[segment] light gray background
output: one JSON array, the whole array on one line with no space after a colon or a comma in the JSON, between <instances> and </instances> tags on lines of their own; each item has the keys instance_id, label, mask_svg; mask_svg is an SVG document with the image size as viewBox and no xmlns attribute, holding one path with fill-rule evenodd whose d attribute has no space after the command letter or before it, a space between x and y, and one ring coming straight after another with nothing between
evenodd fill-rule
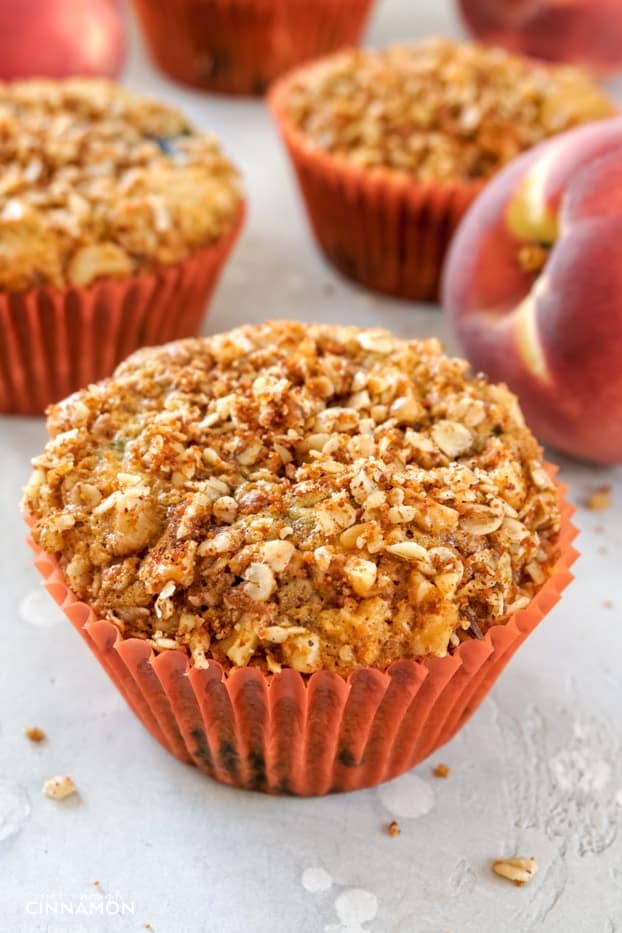
<instances>
[{"instance_id":1,"label":"light gray background","mask_svg":"<svg viewBox=\"0 0 622 933\"><path fill-rule=\"evenodd\" d=\"M576 565L577 580L562 602L521 651L470 725L431 761L384 788L317 800L275 799L224 788L169 757L139 725L80 640L43 592L30 562L16 505L29 471L28 459L45 443L42 420L0 418L2 460L0 582L3 603L0 705L0 933L87 933L141 931L147 922L159 933L519 933L526 931L612 933L622 930L622 794L620 634L622 531L621 473L563 462L562 474L576 503L603 482L615 485L614 508L602 514L579 509L581 561ZM272 316L386 326L403 336L438 334L455 350L440 311L376 298L339 280L315 252L287 162L262 103L204 96L166 82L147 62L134 30L126 83L182 106L196 123L217 133L244 174L251 207L246 229L214 301L206 333ZM373 44L438 32L460 34L449 1L380 0L367 37ZM529 887L519 889L491 875L490 860L517 852L536 856L541 870ZM43 778L67 771L76 780L81 795L56 804L41 795ZM29 744L21 730L37 723L50 737L41 747ZM434 779L430 765L440 760L452 766L450 779ZM390 838L383 829L395 817L403 827L400 838ZM78 910L83 914L42 916L51 907ZM108 917L84 915L102 908Z\"/></svg>"}]
</instances>

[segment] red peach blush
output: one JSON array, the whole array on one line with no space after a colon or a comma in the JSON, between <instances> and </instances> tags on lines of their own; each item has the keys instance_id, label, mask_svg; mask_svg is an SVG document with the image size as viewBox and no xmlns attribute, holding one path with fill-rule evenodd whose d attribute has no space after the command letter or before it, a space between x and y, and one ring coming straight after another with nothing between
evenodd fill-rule
<instances>
[{"instance_id":1,"label":"red peach blush","mask_svg":"<svg viewBox=\"0 0 622 933\"><path fill-rule=\"evenodd\" d=\"M567 62L581 65L598 74L608 74L622 68L622 11L619 0L459 0L459 8L466 26L473 35L487 43L502 46L516 52L551 61Z\"/></svg>"},{"instance_id":2,"label":"red peach blush","mask_svg":"<svg viewBox=\"0 0 622 933\"><path fill-rule=\"evenodd\" d=\"M476 369L485 371L492 379L506 382L519 395L528 423L543 440L565 452L604 463L622 463L622 119L616 119L569 132L526 154L497 176L471 208L456 235L445 268L443 300L469 360Z\"/></svg>"}]
</instances>

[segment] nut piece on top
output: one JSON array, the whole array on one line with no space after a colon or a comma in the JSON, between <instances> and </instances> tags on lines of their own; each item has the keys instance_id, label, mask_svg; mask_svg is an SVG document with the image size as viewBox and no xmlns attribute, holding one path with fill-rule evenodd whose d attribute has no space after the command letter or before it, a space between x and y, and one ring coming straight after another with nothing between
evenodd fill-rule
<instances>
[{"instance_id":1,"label":"nut piece on top","mask_svg":"<svg viewBox=\"0 0 622 933\"><path fill-rule=\"evenodd\" d=\"M467 364L445 357L437 341L401 341L385 331L279 322L140 351L119 367L113 378L83 390L50 410L48 425L51 440L38 458L23 501L38 545L59 557L65 579L75 594L116 625L122 635L148 639L156 651L182 648L199 668L214 657L227 669L251 663L270 673L288 666L306 674L323 668L345 674L362 665L384 669L398 658L441 657L526 606L552 572L557 559L560 515L557 492L513 396L504 388L467 375Z\"/></svg>"},{"instance_id":2,"label":"nut piece on top","mask_svg":"<svg viewBox=\"0 0 622 933\"><path fill-rule=\"evenodd\" d=\"M443 258L454 228L487 179L518 154L547 138L576 125L613 115L616 108L584 71L569 67L552 67L485 46L434 39L414 45L393 46L383 50L347 51L295 71L280 82L271 94L273 109L296 168L316 235L326 256L346 274L372 288L414 299L435 299Z\"/></svg>"},{"instance_id":3,"label":"nut piece on top","mask_svg":"<svg viewBox=\"0 0 622 933\"><path fill-rule=\"evenodd\" d=\"M455 237L445 271L443 299L470 363L494 380L504 381L518 394L528 423L540 438L565 453L604 463L622 463L622 227L622 117L573 130L522 156L500 174L475 203Z\"/></svg>"},{"instance_id":4,"label":"nut piece on top","mask_svg":"<svg viewBox=\"0 0 622 933\"><path fill-rule=\"evenodd\" d=\"M208 298L240 227L243 209L237 173L212 137L196 132L178 111L100 79L72 79L64 81L26 81L0 85L0 244L0 322L4 363L0 370L0 411L42 412L45 406L85 383L109 375L120 360L138 346L196 334Z\"/></svg>"}]
</instances>

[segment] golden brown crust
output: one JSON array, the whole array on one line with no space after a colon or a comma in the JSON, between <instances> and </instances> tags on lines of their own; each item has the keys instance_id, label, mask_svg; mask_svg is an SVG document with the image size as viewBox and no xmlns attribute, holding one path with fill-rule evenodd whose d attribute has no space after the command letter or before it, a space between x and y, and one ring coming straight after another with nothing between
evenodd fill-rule
<instances>
[{"instance_id":1,"label":"golden brown crust","mask_svg":"<svg viewBox=\"0 0 622 933\"><path fill-rule=\"evenodd\" d=\"M137 352L118 368L114 377L82 391L49 410L50 440L25 491L24 508L35 518L33 537L46 551L58 553L69 585L101 615L115 621L123 635L150 638L156 650L183 647L198 666L213 656L227 667L252 663L274 672L287 665L305 673L324 668L344 673L364 664L384 668L399 657L441 656L466 637L476 636L528 603L551 572L556 559L560 517L556 490L542 464L539 447L524 423L515 398L506 388L466 377L467 364L445 357L437 341L399 341L385 331L279 322Z\"/></svg>"},{"instance_id":2,"label":"golden brown crust","mask_svg":"<svg viewBox=\"0 0 622 933\"><path fill-rule=\"evenodd\" d=\"M64 81L27 81L0 85L0 290L19 291L38 285L85 285L99 278L119 277L184 259L195 250L220 238L231 226L239 209L240 195L236 173L213 138L196 132L177 111L101 79L71 79Z\"/></svg>"},{"instance_id":3,"label":"golden brown crust","mask_svg":"<svg viewBox=\"0 0 622 933\"><path fill-rule=\"evenodd\" d=\"M303 69L293 77L287 93L287 114L314 146L366 169L384 169L413 176L422 181L473 181L488 178L518 154L550 136L580 124L615 114L614 104L580 68L539 64L496 48L432 38L415 45L392 46L384 50L347 50Z\"/></svg>"}]
</instances>

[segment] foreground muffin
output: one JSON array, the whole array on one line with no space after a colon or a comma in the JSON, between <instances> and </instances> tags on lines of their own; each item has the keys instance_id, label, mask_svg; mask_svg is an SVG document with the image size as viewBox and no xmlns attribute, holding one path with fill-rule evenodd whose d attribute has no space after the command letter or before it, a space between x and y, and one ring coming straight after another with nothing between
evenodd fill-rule
<instances>
[{"instance_id":1,"label":"foreground muffin","mask_svg":"<svg viewBox=\"0 0 622 933\"><path fill-rule=\"evenodd\" d=\"M237 174L212 137L196 132L177 111L101 79L72 79L65 81L28 81L0 85L0 334L0 411L37 412L81 385L110 374L116 364L137 346L196 333L209 294L238 231L243 206Z\"/></svg>"},{"instance_id":2,"label":"foreground muffin","mask_svg":"<svg viewBox=\"0 0 622 933\"><path fill-rule=\"evenodd\" d=\"M463 666L473 688L480 686L482 664L498 673L497 630L504 654L510 654L568 579L563 570L571 558L567 511L510 391L467 376L465 362L445 358L437 341L399 341L386 332L284 322L244 328L211 338L188 340L138 352L118 368L113 378L81 391L49 411L50 439L23 497L36 547L54 557L40 566L83 634L89 612L107 623L106 650L158 652L163 672L189 666L194 677L206 676L232 692L235 709L242 675L276 698L285 685L313 716L314 680L290 679L315 672L337 705L349 702L344 677L349 674L360 717L377 695L354 684L402 682L400 702L409 704L414 683L443 684ZM453 693L460 676L442 702L454 726L476 702L466 689ZM290 790L316 794L344 782L324 772L321 780L289 773ZM178 733L187 734L188 696L179 695L162 680ZM183 755L222 779L244 784L242 777L222 773L198 749L196 735ZM407 748L421 755L430 737L408 727ZM199 745L210 745L209 710L206 706ZM376 752L388 777L393 745ZM265 778L264 789L278 789L275 775ZM70 611L76 598L91 607L85 610ZM389 729L398 730L406 708Z\"/></svg>"},{"instance_id":3,"label":"foreground muffin","mask_svg":"<svg viewBox=\"0 0 622 933\"><path fill-rule=\"evenodd\" d=\"M164 0L133 0L154 59L163 70L176 79L212 91L240 94L262 94L274 79L299 63L357 43L365 24L374 0L236 0L236 4L227 0Z\"/></svg>"},{"instance_id":4,"label":"foreground muffin","mask_svg":"<svg viewBox=\"0 0 622 933\"><path fill-rule=\"evenodd\" d=\"M316 237L325 254L342 272L374 289L413 299L436 299L443 258L456 225L487 179L522 151L559 132L579 124L611 116L616 108L585 72L575 68L543 65L493 48L435 38L415 45L392 46L384 50L349 50L295 71L277 84L271 95L272 107L299 178Z\"/></svg>"}]
</instances>

